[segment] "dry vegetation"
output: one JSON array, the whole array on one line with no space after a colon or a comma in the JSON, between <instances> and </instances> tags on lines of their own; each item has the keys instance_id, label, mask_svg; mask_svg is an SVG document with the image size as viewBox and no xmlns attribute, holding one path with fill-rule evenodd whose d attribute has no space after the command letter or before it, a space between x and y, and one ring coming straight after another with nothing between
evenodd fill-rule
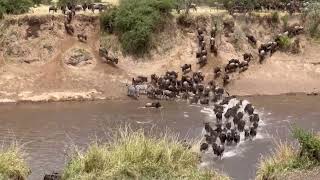
<instances>
[{"instance_id":1,"label":"dry vegetation","mask_svg":"<svg viewBox=\"0 0 320 180\"><path fill-rule=\"evenodd\" d=\"M15 143L12 144L8 146L1 145L0 149L0 179L3 180L26 180L28 176L31 172L27 165L25 161L25 155L23 151L20 146Z\"/></svg>"},{"instance_id":2,"label":"dry vegetation","mask_svg":"<svg viewBox=\"0 0 320 180\"><path fill-rule=\"evenodd\" d=\"M269 156L262 159L258 168L257 177L258 180L273 179L271 180L293 179L291 178L300 179L319 179L320 177L319 167L320 163L320 138L316 134L300 129L294 129L293 131L294 137L298 139L299 144L290 144L286 142L284 143L282 142L278 143L276 148L272 155Z\"/></svg>"}]
</instances>

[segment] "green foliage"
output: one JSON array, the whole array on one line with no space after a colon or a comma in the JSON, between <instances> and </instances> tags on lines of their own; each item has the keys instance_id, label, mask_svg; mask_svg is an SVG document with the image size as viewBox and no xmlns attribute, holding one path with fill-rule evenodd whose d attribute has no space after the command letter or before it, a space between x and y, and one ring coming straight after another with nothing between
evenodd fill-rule
<instances>
[{"instance_id":1,"label":"green foliage","mask_svg":"<svg viewBox=\"0 0 320 180\"><path fill-rule=\"evenodd\" d=\"M271 22L274 24L278 24L280 21L280 17L278 12L276 11L274 12L272 12L271 17Z\"/></svg>"},{"instance_id":2,"label":"green foliage","mask_svg":"<svg viewBox=\"0 0 320 180\"><path fill-rule=\"evenodd\" d=\"M102 12L104 13L100 16L100 20L101 26L104 31L108 31L108 28L110 24L114 24L115 20L118 10L115 6L114 8L108 9L108 11Z\"/></svg>"},{"instance_id":3,"label":"green foliage","mask_svg":"<svg viewBox=\"0 0 320 180\"><path fill-rule=\"evenodd\" d=\"M32 1L35 5L44 4L51 4L52 2L52 0L32 0Z\"/></svg>"},{"instance_id":4,"label":"green foliage","mask_svg":"<svg viewBox=\"0 0 320 180\"><path fill-rule=\"evenodd\" d=\"M114 27L116 31L119 35L119 39L123 48L124 52L139 55L146 53L149 49L151 44L151 37L153 33L163 22L169 14L174 5L173 0L121 0L118 9L114 9L112 12L103 14L101 18L104 28L108 23L112 22Z\"/></svg>"},{"instance_id":5,"label":"green foliage","mask_svg":"<svg viewBox=\"0 0 320 180\"><path fill-rule=\"evenodd\" d=\"M33 2L30 0L1 0L0 3L0 9L6 13L7 14L20 14L25 13L29 11L29 8L33 6Z\"/></svg>"},{"instance_id":6,"label":"green foliage","mask_svg":"<svg viewBox=\"0 0 320 180\"><path fill-rule=\"evenodd\" d=\"M281 19L283 24L283 28L285 31L288 27L288 24L289 18L288 14L285 15L281 17Z\"/></svg>"},{"instance_id":7,"label":"green foliage","mask_svg":"<svg viewBox=\"0 0 320 180\"><path fill-rule=\"evenodd\" d=\"M1 6L0 7L0 20L3 19L5 11L5 8Z\"/></svg>"},{"instance_id":8,"label":"green foliage","mask_svg":"<svg viewBox=\"0 0 320 180\"><path fill-rule=\"evenodd\" d=\"M315 3L310 3L310 4L303 13L306 19L306 24L307 28L306 28L308 32L312 38L320 38L320 31L319 27L320 21L320 3L318 2L313 2Z\"/></svg>"},{"instance_id":9,"label":"green foliage","mask_svg":"<svg viewBox=\"0 0 320 180\"><path fill-rule=\"evenodd\" d=\"M166 134L159 138L155 137L147 137L142 130L134 132L126 130L121 130L111 143L103 145L99 145L96 143L90 146L85 153L78 152L73 157L64 170L62 179L74 180L83 179L209 179L218 178L223 179L227 179L226 177L219 175L213 171L199 171L197 165L199 160L196 154L184 147L182 143L175 138L169 137Z\"/></svg>"},{"instance_id":10,"label":"green foliage","mask_svg":"<svg viewBox=\"0 0 320 180\"><path fill-rule=\"evenodd\" d=\"M18 179L25 180L30 173L30 170L27 166L25 161L23 157L23 153L19 146L15 144L13 144L6 148L3 148L5 147L0 148L0 179Z\"/></svg>"},{"instance_id":11,"label":"green foliage","mask_svg":"<svg viewBox=\"0 0 320 180\"><path fill-rule=\"evenodd\" d=\"M287 35L284 35L279 37L279 41L277 41L278 45L279 45L280 49L285 50L287 50L291 47L292 41Z\"/></svg>"},{"instance_id":12,"label":"green foliage","mask_svg":"<svg viewBox=\"0 0 320 180\"><path fill-rule=\"evenodd\" d=\"M295 128L293 132L295 138L298 140L301 147L301 152L300 154L301 158L307 158L310 160L311 160L317 164L320 164L320 139L316 135L312 133L299 128Z\"/></svg>"},{"instance_id":13,"label":"green foliage","mask_svg":"<svg viewBox=\"0 0 320 180\"><path fill-rule=\"evenodd\" d=\"M57 4L59 5L57 6L65 6L69 3L70 4L75 4L73 5L78 4L89 3L87 4L92 3L99 3L103 1L100 0L58 0Z\"/></svg>"}]
</instances>

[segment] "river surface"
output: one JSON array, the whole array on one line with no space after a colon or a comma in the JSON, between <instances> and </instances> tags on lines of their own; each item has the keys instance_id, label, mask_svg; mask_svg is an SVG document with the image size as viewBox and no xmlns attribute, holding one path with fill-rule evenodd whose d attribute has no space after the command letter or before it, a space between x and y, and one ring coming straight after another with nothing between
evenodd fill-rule
<instances>
[{"instance_id":1,"label":"river surface","mask_svg":"<svg viewBox=\"0 0 320 180\"><path fill-rule=\"evenodd\" d=\"M67 152L73 144L84 148L93 141L97 139L106 140L110 132L126 125L130 124L132 128L136 128L155 129L156 133L160 130L169 130L174 133L179 133L181 138L186 138L199 137L202 131L203 121L211 118L205 108L199 105L188 105L185 101L177 102L162 102L164 108L160 109L150 109L142 108L146 101L106 101L100 102L31 104L18 104L0 105L0 139L4 144L15 140L24 145L24 148L28 154L27 160L32 169L32 173L29 179L34 180L38 180L42 179L44 174L54 171L60 171L68 159ZM247 99L254 104L262 117L263 121L256 139L244 142L226 152L222 160L213 159L208 161L210 165L224 172L236 180L246 180L253 179L255 175L257 164L261 156L270 154L278 139L291 141L290 129L293 124L316 131L320 131L320 96L291 95L289 96L268 96L244 97L241 99Z\"/></svg>"}]
</instances>

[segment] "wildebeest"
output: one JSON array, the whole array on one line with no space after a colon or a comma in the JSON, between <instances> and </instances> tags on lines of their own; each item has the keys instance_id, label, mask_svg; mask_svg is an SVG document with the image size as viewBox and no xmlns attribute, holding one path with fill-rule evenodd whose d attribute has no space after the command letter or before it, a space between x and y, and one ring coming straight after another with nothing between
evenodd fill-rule
<instances>
[{"instance_id":1,"label":"wildebeest","mask_svg":"<svg viewBox=\"0 0 320 180\"><path fill-rule=\"evenodd\" d=\"M153 103L148 103L144 106L147 107L160 108L161 106L160 102L151 102Z\"/></svg>"},{"instance_id":2,"label":"wildebeest","mask_svg":"<svg viewBox=\"0 0 320 180\"><path fill-rule=\"evenodd\" d=\"M243 60L247 61L248 62L249 62L253 59L253 55L250 53L244 53L243 56Z\"/></svg>"},{"instance_id":3,"label":"wildebeest","mask_svg":"<svg viewBox=\"0 0 320 180\"><path fill-rule=\"evenodd\" d=\"M243 72L247 70L249 65L248 61L245 61L245 60L241 62L239 66L240 71L239 72L239 73Z\"/></svg>"},{"instance_id":4,"label":"wildebeest","mask_svg":"<svg viewBox=\"0 0 320 180\"><path fill-rule=\"evenodd\" d=\"M191 64L185 64L182 66L181 67L183 73L188 73L186 72L191 71Z\"/></svg>"},{"instance_id":5,"label":"wildebeest","mask_svg":"<svg viewBox=\"0 0 320 180\"><path fill-rule=\"evenodd\" d=\"M223 85L225 86L229 84L230 83L230 79L229 75L226 74L223 78Z\"/></svg>"},{"instance_id":6,"label":"wildebeest","mask_svg":"<svg viewBox=\"0 0 320 180\"><path fill-rule=\"evenodd\" d=\"M202 143L200 146L200 152L203 152L208 150L209 146L207 143Z\"/></svg>"},{"instance_id":7,"label":"wildebeest","mask_svg":"<svg viewBox=\"0 0 320 180\"><path fill-rule=\"evenodd\" d=\"M91 10L94 14L95 10L99 10L99 12L101 12L107 7L105 5L101 4L90 4L88 7L88 9L92 9Z\"/></svg>"},{"instance_id":8,"label":"wildebeest","mask_svg":"<svg viewBox=\"0 0 320 180\"><path fill-rule=\"evenodd\" d=\"M79 5L76 5L74 8L75 11L79 11L83 10L83 6Z\"/></svg>"},{"instance_id":9,"label":"wildebeest","mask_svg":"<svg viewBox=\"0 0 320 180\"><path fill-rule=\"evenodd\" d=\"M83 34L78 34L77 36L78 40L82 42L86 42L87 40L87 35L82 33Z\"/></svg>"},{"instance_id":10,"label":"wildebeest","mask_svg":"<svg viewBox=\"0 0 320 180\"><path fill-rule=\"evenodd\" d=\"M215 38L211 37L210 40L210 50L212 54L213 52L216 57L218 50L215 43Z\"/></svg>"},{"instance_id":11,"label":"wildebeest","mask_svg":"<svg viewBox=\"0 0 320 180\"><path fill-rule=\"evenodd\" d=\"M61 6L60 8L62 12L62 14L66 14L66 9L67 11L66 6Z\"/></svg>"},{"instance_id":12,"label":"wildebeest","mask_svg":"<svg viewBox=\"0 0 320 180\"><path fill-rule=\"evenodd\" d=\"M246 35L247 39L248 37L248 42L253 45L256 45L257 43L257 42L256 38L252 35Z\"/></svg>"},{"instance_id":13,"label":"wildebeest","mask_svg":"<svg viewBox=\"0 0 320 180\"><path fill-rule=\"evenodd\" d=\"M138 79L143 83L144 82L148 82L148 78L145 76L139 75L138 77L137 75L137 79Z\"/></svg>"},{"instance_id":14,"label":"wildebeest","mask_svg":"<svg viewBox=\"0 0 320 180\"><path fill-rule=\"evenodd\" d=\"M214 67L214 78L216 79L220 77L222 73L222 72L220 67L216 67L215 69Z\"/></svg>"},{"instance_id":15,"label":"wildebeest","mask_svg":"<svg viewBox=\"0 0 320 180\"><path fill-rule=\"evenodd\" d=\"M106 60L107 63L118 64L119 60L117 57L109 56L108 57L107 55Z\"/></svg>"},{"instance_id":16,"label":"wildebeest","mask_svg":"<svg viewBox=\"0 0 320 180\"><path fill-rule=\"evenodd\" d=\"M69 35L73 35L75 30L74 29L72 25L67 23L63 24L65 25L65 29Z\"/></svg>"},{"instance_id":17,"label":"wildebeest","mask_svg":"<svg viewBox=\"0 0 320 180\"><path fill-rule=\"evenodd\" d=\"M198 64L201 66L205 66L203 65L207 64L207 56L203 56L201 57L200 57L197 63Z\"/></svg>"},{"instance_id":18,"label":"wildebeest","mask_svg":"<svg viewBox=\"0 0 320 180\"><path fill-rule=\"evenodd\" d=\"M56 12L57 12L58 8L55 6L50 6L49 9L49 14L51 11Z\"/></svg>"},{"instance_id":19,"label":"wildebeest","mask_svg":"<svg viewBox=\"0 0 320 180\"><path fill-rule=\"evenodd\" d=\"M51 174L46 174L43 179L44 180L61 180L62 178L62 176L58 173L54 172Z\"/></svg>"}]
</instances>

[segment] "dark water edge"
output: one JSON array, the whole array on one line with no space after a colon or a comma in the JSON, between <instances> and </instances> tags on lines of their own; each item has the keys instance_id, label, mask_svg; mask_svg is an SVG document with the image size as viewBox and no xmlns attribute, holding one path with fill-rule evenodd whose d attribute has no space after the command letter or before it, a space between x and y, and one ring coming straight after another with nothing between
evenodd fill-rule
<instances>
[{"instance_id":1,"label":"dark water edge","mask_svg":"<svg viewBox=\"0 0 320 180\"><path fill-rule=\"evenodd\" d=\"M84 102L76 102L29 104L14 104L0 105L0 140L3 142L9 142L15 140L23 144L28 154L27 160L32 169L32 173L29 179L41 179L45 173L61 170L68 159L67 152L71 145L75 145L84 148L93 141L97 139L104 141L109 138L108 134L114 130L124 126L129 123L133 129L144 128L148 130L153 129L154 133L169 130L174 133L179 133L181 138L190 138L197 137L201 134L203 121L209 118L208 114L202 113L203 106L188 105L185 101L177 102L162 102L164 108L160 110L142 108L146 101L142 101L106 101ZM236 148L230 149L222 160L210 159L209 160L213 167L223 171L234 179L244 180L253 179L255 176L257 164L260 157L270 154L274 146L275 139L287 140L291 142L290 127L294 124L304 128L316 131L320 130L320 96L295 95L285 96L268 96L242 97L253 103L263 117L263 125L260 129L258 136L255 140L242 143Z\"/></svg>"}]
</instances>

